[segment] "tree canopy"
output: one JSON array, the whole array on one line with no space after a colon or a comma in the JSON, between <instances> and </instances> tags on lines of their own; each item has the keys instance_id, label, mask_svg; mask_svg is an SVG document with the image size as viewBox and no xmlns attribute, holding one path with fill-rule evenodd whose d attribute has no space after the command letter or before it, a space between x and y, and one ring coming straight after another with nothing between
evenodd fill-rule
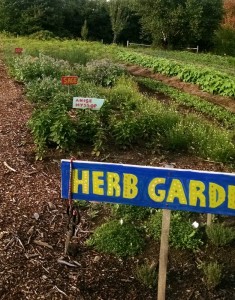
<instances>
[{"instance_id":1,"label":"tree canopy","mask_svg":"<svg viewBox=\"0 0 235 300\"><path fill-rule=\"evenodd\" d=\"M143 30L151 35L154 42L159 45L161 43L166 44L167 42L170 46L175 47L184 46L188 44L200 44L204 46L210 45L214 31L218 28L223 16L223 4L222 0L135 0L135 7L137 12L140 16Z\"/></svg>"},{"instance_id":2,"label":"tree canopy","mask_svg":"<svg viewBox=\"0 0 235 300\"><path fill-rule=\"evenodd\" d=\"M17 0L0 0L0 31L4 30L15 34L28 35L40 31L46 30L52 32L54 35L64 37L84 37L89 40L102 40L107 43L113 42L117 42L126 44L126 40L138 42L144 41L148 39L150 43L172 48L179 49L189 46L194 46L199 45L201 49L209 49L213 43L214 37L214 33L221 23L223 16L223 1L226 14L223 22L229 25L229 28L235 28L234 21L234 0L109 0Z\"/></svg>"}]
</instances>

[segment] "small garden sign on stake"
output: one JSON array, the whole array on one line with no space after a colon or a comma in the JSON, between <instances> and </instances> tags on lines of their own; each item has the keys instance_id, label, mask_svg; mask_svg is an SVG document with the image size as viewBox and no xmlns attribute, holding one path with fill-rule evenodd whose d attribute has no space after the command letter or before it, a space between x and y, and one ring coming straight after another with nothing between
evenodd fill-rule
<instances>
[{"instance_id":1,"label":"small garden sign on stake","mask_svg":"<svg viewBox=\"0 0 235 300\"><path fill-rule=\"evenodd\" d=\"M161 249L159 267L159 275L160 277L158 285L158 300L165 300L165 295L169 231L170 221L170 210L179 210L203 213L228 215L235 216L235 174L187 170L129 165L106 163L79 161L73 161L71 166L71 161L67 160L62 160L61 165L62 182L61 196L66 199L94 201L103 202L125 204L164 209L162 228Z\"/></svg>"},{"instance_id":2,"label":"small garden sign on stake","mask_svg":"<svg viewBox=\"0 0 235 300\"><path fill-rule=\"evenodd\" d=\"M22 54L23 52L23 48L18 47L16 48L15 49L15 54Z\"/></svg>"},{"instance_id":3,"label":"small garden sign on stake","mask_svg":"<svg viewBox=\"0 0 235 300\"><path fill-rule=\"evenodd\" d=\"M70 85L74 85L78 84L78 76L62 76L61 79L61 84L63 85L67 85L68 87L68 94L69 92L69 87Z\"/></svg>"}]
</instances>

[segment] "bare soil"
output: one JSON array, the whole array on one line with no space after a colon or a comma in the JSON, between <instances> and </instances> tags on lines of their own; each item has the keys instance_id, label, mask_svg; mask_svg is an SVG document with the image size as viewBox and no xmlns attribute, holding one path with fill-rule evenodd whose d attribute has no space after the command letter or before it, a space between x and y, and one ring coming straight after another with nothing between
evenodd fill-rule
<instances>
[{"instance_id":1,"label":"bare soil","mask_svg":"<svg viewBox=\"0 0 235 300\"><path fill-rule=\"evenodd\" d=\"M43 161L35 161L35 150L31 135L26 125L34 108L23 97L23 86L8 77L4 64L0 60L0 196L0 300L47 299L96 300L137 300L157 299L156 288L151 289L146 287L135 279L134 275L137 264L146 260L158 262L159 248L158 244L150 240L143 254L135 258L123 259L108 255L101 254L86 246L85 242L96 225L101 222L104 215L103 206L96 203L98 214L95 219L89 215L89 210L81 210L82 219L77 232L71 243L69 255L64 256L64 248L67 216L65 203L60 199L60 159L70 158L70 154L51 150ZM235 245L218 250L206 247L196 253L170 249L167 282L167 299L172 300L208 299L231 300L235 299ZM181 154L157 153L146 152L141 149L135 149L131 151L120 151L113 149L97 158L92 157L90 149L85 148L77 156L73 154L76 159L105 161L119 163L126 163L158 166L173 165L177 168L182 168L229 172L234 171L224 165ZM198 267L199 263L213 257L225 266L222 283L215 290L209 291L203 280L202 272Z\"/></svg>"}]
</instances>

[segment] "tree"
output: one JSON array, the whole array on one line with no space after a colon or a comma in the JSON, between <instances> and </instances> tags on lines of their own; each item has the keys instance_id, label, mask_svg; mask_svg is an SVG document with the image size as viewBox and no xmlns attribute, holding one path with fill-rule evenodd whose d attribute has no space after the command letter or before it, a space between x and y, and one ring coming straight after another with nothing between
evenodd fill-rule
<instances>
[{"instance_id":1,"label":"tree","mask_svg":"<svg viewBox=\"0 0 235 300\"><path fill-rule=\"evenodd\" d=\"M151 34L153 42L158 45L163 44L168 44L172 47L183 47L190 43L204 43L204 46L209 46L211 40L215 31L219 25L221 20L223 11L222 6L222 0L146 0L136 0L135 3L136 12L140 15L142 27L145 32Z\"/></svg>"},{"instance_id":2,"label":"tree","mask_svg":"<svg viewBox=\"0 0 235 300\"><path fill-rule=\"evenodd\" d=\"M224 0L224 9L225 13L223 21L223 27L235 30L235 1L233 0Z\"/></svg>"},{"instance_id":3,"label":"tree","mask_svg":"<svg viewBox=\"0 0 235 300\"><path fill-rule=\"evenodd\" d=\"M128 19L129 14L128 7L128 0L109 0L108 5L108 10L110 18L113 34L113 43L116 43L118 37L122 31L125 27Z\"/></svg>"},{"instance_id":4,"label":"tree","mask_svg":"<svg viewBox=\"0 0 235 300\"><path fill-rule=\"evenodd\" d=\"M58 34L63 27L63 18L64 0L17 0L19 1L11 0L0 0L0 16L2 17L0 21L0 29L20 34L29 34L41 30L49 30Z\"/></svg>"},{"instance_id":5,"label":"tree","mask_svg":"<svg viewBox=\"0 0 235 300\"><path fill-rule=\"evenodd\" d=\"M88 33L87 20L85 20L81 30L81 36L83 40L87 40Z\"/></svg>"}]
</instances>

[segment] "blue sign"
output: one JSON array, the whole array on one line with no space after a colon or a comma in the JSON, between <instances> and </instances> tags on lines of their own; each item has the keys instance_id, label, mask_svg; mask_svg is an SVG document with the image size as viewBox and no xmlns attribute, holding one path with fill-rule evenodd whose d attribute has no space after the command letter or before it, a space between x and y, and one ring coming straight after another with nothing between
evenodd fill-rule
<instances>
[{"instance_id":1,"label":"blue sign","mask_svg":"<svg viewBox=\"0 0 235 300\"><path fill-rule=\"evenodd\" d=\"M229 215L235 216L235 174L221 173L189 170L128 165L81 161L76 161L62 160L61 166L62 178L62 198L68 199L70 196L75 200L82 200L125 204L148 207L165 209L191 211L193 212L206 213Z\"/></svg>"}]
</instances>

